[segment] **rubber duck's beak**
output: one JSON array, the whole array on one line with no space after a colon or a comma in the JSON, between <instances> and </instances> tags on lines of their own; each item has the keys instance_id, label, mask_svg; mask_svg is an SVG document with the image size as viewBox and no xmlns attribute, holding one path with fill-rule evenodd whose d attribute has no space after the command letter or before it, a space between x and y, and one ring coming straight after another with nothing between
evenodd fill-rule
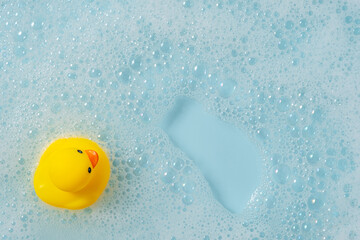
<instances>
[{"instance_id":1,"label":"rubber duck's beak","mask_svg":"<svg viewBox=\"0 0 360 240\"><path fill-rule=\"evenodd\" d=\"M99 157L98 156L97 152L93 150L85 150L85 151L89 158L91 162L93 168L95 168L96 164L97 165Z\"/></svg>"}]
</instances>

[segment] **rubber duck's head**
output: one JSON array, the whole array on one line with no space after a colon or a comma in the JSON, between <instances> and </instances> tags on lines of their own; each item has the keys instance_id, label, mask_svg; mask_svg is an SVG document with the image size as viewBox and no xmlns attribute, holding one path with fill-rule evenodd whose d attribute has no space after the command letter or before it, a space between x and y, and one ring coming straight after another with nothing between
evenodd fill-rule
<instances>
[{"instance_id":1,"label":"rubber duck's head","mask_svg":"<svg viewBox=\"0 0 360 240\"><path fill-rule=\"evenodd\" d=\"M55 150L49 157L50 161L50 165L49 172L50 178L54 185L61 190L68 192L76 192L84 188L90 181L96 170L96 166L98 162L99 158L97 152L93 150L85 149L69 148Z\"/></svg>"}]
</instances>

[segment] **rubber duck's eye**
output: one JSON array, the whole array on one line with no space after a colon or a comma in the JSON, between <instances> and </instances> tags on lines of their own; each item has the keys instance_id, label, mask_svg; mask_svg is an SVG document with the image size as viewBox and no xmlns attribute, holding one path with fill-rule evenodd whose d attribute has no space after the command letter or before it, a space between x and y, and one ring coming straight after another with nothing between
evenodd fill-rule
<instances>
[{"instance_id":1,"label":"rubber duck's eye","mask_svg":"<svg viewBox=\"0 0 360 240\"><path fill-rule=\"evenodd\" d=\"M82 154L83 152L80 150L78 150L76 151Z\"/></svg>"},{"instance_id":2,"label":"rubber duck's eye","mask_svg":"<svg viewBox=\"0 0 360 240\"><path fill-rule=\"evenodd\" d=\"M89 167L88 170L89 173L91 173L91 167Z\"/></svg>"}]
</instances>

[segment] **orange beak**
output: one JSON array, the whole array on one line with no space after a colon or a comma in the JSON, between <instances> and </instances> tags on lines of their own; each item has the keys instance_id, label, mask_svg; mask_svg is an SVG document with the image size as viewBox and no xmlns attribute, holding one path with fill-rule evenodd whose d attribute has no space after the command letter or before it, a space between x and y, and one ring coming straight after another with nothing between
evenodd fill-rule
<instances>
[{"instance_id":1,"label":"orange beak","mask_svg":"<svg viewBox=\"0 0 360 240\"><path fill-rule=\"evenodd\" d=\"M89 159L90 160L93 167L94 169L97 164L99 159L97 152L93 150L85 150L86 154L88 155Z\"/></svg>"}]
</instances>

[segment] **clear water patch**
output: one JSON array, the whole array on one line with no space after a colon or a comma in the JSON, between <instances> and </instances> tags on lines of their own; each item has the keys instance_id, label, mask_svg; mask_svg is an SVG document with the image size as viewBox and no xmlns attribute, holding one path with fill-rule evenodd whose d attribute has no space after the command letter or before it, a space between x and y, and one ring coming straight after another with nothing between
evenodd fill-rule
<instances>
[{"instance_id":1,"label":"clear water patch","mask_svg":"<svg viewBox=\"0 0 360 240\"><path fill-rule=\"evenodd\" d=\"M249 138L245 133L233 126L220 120L206 112L200 104L190 99L185 98L181 98L176 101L175 105L163 122L162 127L169 136L173 143L188 155L197 165L209 183L216 199L229 211L240 214L250 200L252 195L260 184L263 176L263 164L260 153L255 144L251 142Z\"/></svg>"}]
</instances>

